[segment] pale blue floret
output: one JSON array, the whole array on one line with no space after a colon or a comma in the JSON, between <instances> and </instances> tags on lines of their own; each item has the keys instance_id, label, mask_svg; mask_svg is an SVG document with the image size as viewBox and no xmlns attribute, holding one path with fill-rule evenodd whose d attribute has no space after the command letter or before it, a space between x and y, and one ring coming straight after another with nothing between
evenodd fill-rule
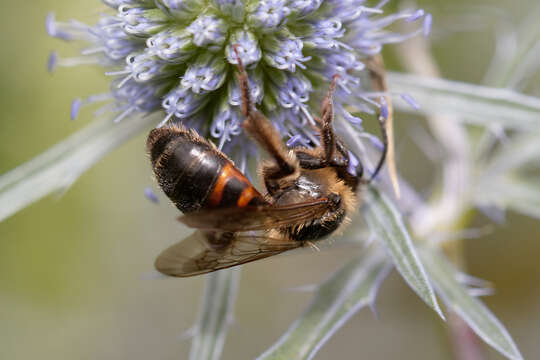
<instances>
[{"instance_id":1,"label":"pale blue floret","mask_svg":"<svg viewBox=\"0 0 540 360\"><path fill-rule=\"evenodd\" d=\"M259 104L262 100L264 96L263 88L260 86L263 82L261 78L256 74L252 72L249 72L250 77L249 81L250 89L250 98L254 103ZM236 81L229 82L228 95L228 103L232 106L238 108L242 105L242 98L241 94L240 89Z\"/></svg>"},{"instance_id":2,"label":"pale blue floret","mask_svg":"<svg viewBox=\"0 0 540 360\"><path fill-rule=\"evenodd\" d=\"M154 54L161 59L170 63L176 63L180 64L191 58L196 50L194 43L193 43L191 34L183 30L174 29L161 32L148 39L146 45L150 52Z\"/></svg>"},{"instance_id":3,"label":"pale blue floret","mask_svg":"<svg viewBox=\"0 0 540 360\"><path fill-rule=\"evenodd\" d=\"M191 65L187 69L181 81L181 85L185 88L188 88L197 94L209 92L220 88L223 84L227 75L224 62L220 59L207 53L202 55Z\"/></svg>"},{"instance_id":4,"label":"pale blue floret","mask_svg":"<svg viewBox=\"0 0 540 360\"><path fill-rule=\"evenodd\" d=\"M256 65L261 59L262 55L262 51L258 43L256 36L251 32L243 30L237 30L236 32L232 33L225 51L226 56L228 63L235 65L239 63L235 52L233 46L237 46L237 50L241 57L244 66L249 67L252 65Z\"/></svg>"},{"instance_id":5,"label":"pale blue floret","mask_svg":"<svg viewBox=\"0 0 540 360\"><path fill-rule=\"evenodd\" d=\"M304 42L315 48L327 50L336 50L340 47L349 48L346 44L338 40L344 36L346 30L338 19L321 19L316 21L311 22L313 33L304 39Z\"/></svg>"},{"instance_id":6,"label":"pale blue floret","mask_svg":"<svg viewBox=\"0 0 540 360\"><path fill-rule=\"evenodd\" d=\"M269 65L281 70L287 70L291 72L295 72L297 66L305 70L306 66L302 63L311 60L311 56L303 56L302 50L303 48L303 43L300 39L292 37L277 37L274 42L274 46L269 48L266 52L265 60Z\"/></svg>"},{"instance_id":7,"label":"pale blue floret","mask_svg":"<svg viewBox=\"0 0 540 360\"><path fill-rule=\"evenodd\" d=\"M277 99L280 105L285 109L291 109L295 115L302 111L307 111L306 104L310 98L310 94L313 90L312 86L309 80L303 76L287 75L283 82L276 84L274 90L277 94Z\"/></svg>"},{"instance_id":8,"label":"pale blue floret","mask_svg":"<svg viewBox=\"0 0 540 360\"><path fill-rule=\"evenodd\" d=\"M98 112L114 111L116 121L128 120L130 114L163 112L163 120L159 126L179 122L202 131L202 135L214 138L217 145L243 165L252 148L242 131L241 94L235 75L238 63L237 52L248 71L252 102L271 119L282 136L288 138L291 145L313 146L318 144L318 135L313 131L314 117L319 116L320 102L332 77L339 74L334 106L337 118L349 123L358 138L367 138L376 145L363 131L359 112L370 114L387 113L380 103L381 94L368 92L360 76L365 67L364 60L367 56L378 53L384 44L402 41L412 36L430 32L431 16L420 10L385 15L382 10L385 0L373 7L367 7L365 0L262 0L258 1L226 0L103 0L113 10L102 15L93 27L76 21L58 22L52 14L46 18L46 28L49 35L68 41L83 41L89 44L78 57L64 58L52 53L48 65L50 72L59 66L73 66L81 64L95 64L103 66L107 75L114 77L109 93L74 100L70 116L75 119L83 107L98 102L106 103ZM387 26L399 20L420 23L414 31L404 34L387 31ZM409 96L398 94L413 107L418 105Z\"/></svg>"},{"instance_id":9,"label":"pale blue floret","mask_svg":"<svg viewBox=\"0 0 540 360\"><path fill-rule=\"evenodd\" d=\"M299 15L304 16L309 14L315 11L320 7L323 2L323 0L293 0L289 2L289 8L293 11L295 11L299 13Z\"/></svg>"},{"instance_id":10,"label":"pale blue floret","mask_svg":"<svg viewBox=\"0 0 540 360\"><path fill-rule=\"evenodd\" d=\"M225 41L227 28L225 21L212 15L201 15L192 23L186 28L193 36L193 42L200 47L207 47L210 49L218 50Z\"/></svg>"},{"instance_id":11,"label":"pale blue floret","mask_svg":"<svg viewBox=\"0 0 540 360\"><path fill-rule=\"evenodd\" d=\"M131 53L139 49L143 45L139 42L133 41L132 37L122 29L120 20L118 18L110 16L105 16L101 18L96 27L94 33L97 38L101 40L101 46L93 50L102 50L111 60L123 60Z\"/></svg>"},{"instance_id":12,"label":"pale blue floret","mask_svg":"<svg viewBox=\"0 0 540 360\"><path fill-rule=\"evenodd\" d=\"M128 34L140 37L143 36L150 36L160 31L165 28L168 18L160 11L155 9L149 10L143 8L126 5L122 5L118 7L118 15L122 21L123 30Z\"/></svg>"},{"instance_id":13,"label":"pale blue floret","mask_svg":"<svg viewBox=\"0 0 540 360\"><path fill-rule=\"evenodd\" d=\"M407 22L413 22L425 16L425 11L422 9L418 9L407 18L406 19Z\"/></svg>"},{"instance_id":14,"label":"pale blue floret","mask_svg":"<svg viewBox=\"0 0 540 360\"><path fill-rule=\"evenodd\" d=\"M62 30L58 28L55 17L54 13L49 13L46 18L46 23L45 21L46 29L47 33L51 36L67 41L68 41L72 40L72 36L71 33Z\"/></svg>"},{"instance_id":15,"label":"pale blue floret","mask_svg":"<svg viewBox=\"0 0 540 360\"><path fill-rule=\"evenodd\" d=\"M160 78L169 76L172 69L168 68L167 63L163 62L150 51L146 51L138 54L131 54L126 57L127 70L133 79L138 82L147 82L151 80L155 80Z\"/></svg>"},{"instance_id":16,"label":"pale blue floret","mask_svg":"<svg viewBox=\"0 0 540 360\"><path fill-rule=\"evenodd\" d=\"M224 104L219 109L214 121L211 126L210 133L213 137L220 139L219 147L222 149L226 141L231 141L234 136L241 134L242 130L241 124L243 119L239 112L230 107Z\"/></svg>"},{"instance_id":17,"label":"pale blue floret","mask_svg":"<svg viewBox=\"0 0 540 360\"><path fill-rule=\"evenodd\" d=\"M164 123L173 117L175 117L182 120L190 118L204 106L208 100L208 96L199 95L194 93L188 88L178 87L167 95L163 101L162 105L168 116L164 119Z\"/></svg>"},{"instance_id":18,"label":"pale blue floret","mask_svg":"<svg viewBox=\"0 0 540 360\"><path fill-rule=\"evenodd\" d=\"M359 60L357 55L351 51L343 50L340 52L328 52L327 56L322 59L322 64L314 66L313 69L323 75L327 78L331 78L335 75L339 75L339 79L338 83L339 87L338 92L342 92L341 97L346 97L354 92L355 88L357 90L360 85L360 79L358 75L365 67L364 63ZM361 108L362 104L357 102L358 103L354 105Z\"/></svg>"},{"instance_id":19,"label":"pale blue floret","mask_svg":"<svg viewBox=\"0 0 540 360\"><path fill-rule=\"evenodd\" d=\"M297 135L292 135L286 143L287 146L292 148L293 147L305 147L309 146L309 142L306 138L299 134L295 134Z\"/></svg>"},{"instance_id":20,"label":"pale blue floret","mask_svg":"<svg viewBox=\"0 0 540 360\"><path fill-rule=\"evenodd\" d=\"M284 24L290 11L286 0L260 0L256 8L248 17L249 21L254 25L259 27L267 31L275 29Z\"/></svg>"},{"instance_id":21,"label":"pale blue floret","mask_svg":"<svg viewBox=\"0 0 540 360\"><path fill-rule=\"evenodd\" d=\"M148 113L156 109L161 102L161 97L163 93L164 84L140 84L131 79L123 82L123 86L118 87L118 83L122 80L116 80L110 85L114 89L112 93L117 105L115 110L120 111L119 115L115 118L116 122L123 120L128 115L136 111Z\"/></svg>"}]
</instances>

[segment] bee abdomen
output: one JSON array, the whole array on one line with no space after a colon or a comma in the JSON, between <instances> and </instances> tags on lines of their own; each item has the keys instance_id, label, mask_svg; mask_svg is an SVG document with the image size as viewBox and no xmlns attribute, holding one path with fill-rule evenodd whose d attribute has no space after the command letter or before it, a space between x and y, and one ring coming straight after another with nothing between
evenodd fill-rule
<instances>
[{"instance_id":1,"label":"bee abdomen","mask_svg":"<svg viewBox=\"0 0 540 360\"><path fill-rule=\"evenodd\" d=\"M182 128L168 128L166 129L155 129L150 133L147 144L158 183L166 194L182 212L191 212L206 208L244 206L264 201L262 197L237 168L220 152L216 148L194 133Z\"/></svg>"}]
</instances>

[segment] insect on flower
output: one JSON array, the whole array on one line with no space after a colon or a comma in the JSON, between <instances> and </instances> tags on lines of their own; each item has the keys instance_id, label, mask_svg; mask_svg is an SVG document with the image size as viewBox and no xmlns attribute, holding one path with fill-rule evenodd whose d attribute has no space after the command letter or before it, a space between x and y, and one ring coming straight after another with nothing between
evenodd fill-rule
<instances>
[{"instance_id":1,"label":"insect on flower","mask_svg":"<svg viewBox=\"0 0 540 360\"><path fill-rule=\"evenodd\" d=\"M387 142L383 116L379 117L383 134L384 150L373 175L367 180L363 179L363 167L360 161L352 169L349 152L342 141L335 134L332 125L334 114L332 98L338 76L334 76L330 89L322 104L321 118L314 117L321 145L315 148L297 147L290 152L274 125L251 103L248 76L238 55L239 81L242 99L243 128L256 143L270 155L270 159L263 163L259 170L267 193L263 196L233 164L224 153L198 135L195 130L179 126L164 127L152 130L148 137L147 144L157 181L165 193L185 215L179 218L181 222L198 230L190 236L165 250L156 260L155 265L160 272L171 276L184 277L207 273L264 258L307 245L332 234L344 223L347 216L355 210L358 201L356 193L360 185L372 180L384 164Z\"/></svg>"}]
</instances>

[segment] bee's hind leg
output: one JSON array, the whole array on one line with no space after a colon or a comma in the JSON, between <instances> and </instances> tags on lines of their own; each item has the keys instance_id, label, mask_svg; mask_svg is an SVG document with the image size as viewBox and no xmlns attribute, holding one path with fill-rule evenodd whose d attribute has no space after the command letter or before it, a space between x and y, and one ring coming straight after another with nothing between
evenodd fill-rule
<instances>
[{"instance_id":1,"label":"bee's hind leg","mask_svg":"<svg viewBox=\"0 0 540 360\"><path fill-rule=\"evenodd\" d=\"M237 55L239 73L237 76L241 92L242 104L242 113L246 117L243 123L243 129L275 160L275 166L268 166L263 169L265 179L271 180L278 180L298 173L298 162L293 152L288 149L274 125L259 111L255 107L250 96L249 83L248 75L243 65L237 49L238 45L234 45L234 49Z\"/></svg>"}]
</instances>

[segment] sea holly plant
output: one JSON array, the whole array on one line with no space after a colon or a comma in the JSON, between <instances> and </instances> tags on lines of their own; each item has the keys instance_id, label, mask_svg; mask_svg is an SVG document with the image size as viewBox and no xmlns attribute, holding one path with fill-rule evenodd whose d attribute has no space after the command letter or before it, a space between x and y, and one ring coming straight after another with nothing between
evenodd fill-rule
<instances>
[{"instance_id":1,"label":"sea holly plant","mask_svg":"<svg viewBox=\"0 0 540 360\"><path fill-rule=\"evenodd\" d=\"M239 89L234 75L238 61L234 48L249 72L251 98L273 123L290 146L314 146L319 142L311 124L331 78L338 74L335 129L353 152L367 163L367 171L373 171L369 159L382 148L379 139L363 130L363 118L391 120L393 108L426 116L439 153L448 155L438 160L442 176L435 178L434 195L424 199L400 177L401 196L396 198L388 175L381 176L376 184L365 188L365 202L361 214L374 241L359 251L359 256L317 287L312 303L279 340L261 355L261 359L310 359L338 329L360 309L373 304L379 285L393 266L421 299L444 319L437 296L483 340L511 360L522 358L507 330L474 294L484 293L481 282L462 273L441 254L441 244L464 237L468 229L459 227L465 214L475 208L497 218L508 209L539 217L540 189L530 171L540 154L540 99L508 89L489 88L523 83L530 63L520 66L519 58L530 59L539 46L539 36L520 45L520 55L502 72L500 68L506 62L495 61L487 74L505 74L481 86L393 73L382 75L389 88L377 86L369 78L368 64L380 55L383 45L421 38L430 32L432 16L421 10L385 11L386 0L377 3L355 0L103 0L108 8L92 26L76 21L58 22L52 13L46 18L46 29L51 36L83 46L78 56L66 57L53 53L48 64L50 72L65 66L98 65L111 80L109 92L73 99L71 113L73 119L90 104L102 103L93 124L33 160L0 177L0 219L4 219L43 196L70 186L82 172L134 135L148 129L178 123L194 128L233 158L243 171L249 172L248 160L257 150L242 132ZM191 359L218 359L223 348L238 286L238 271L223 271L209 278L202 313L194 335ZM358 228L353 226L345 236L361 243ZM413 56L428 57L428 52L412 51Z\"/></svg>"}]
</instances>

